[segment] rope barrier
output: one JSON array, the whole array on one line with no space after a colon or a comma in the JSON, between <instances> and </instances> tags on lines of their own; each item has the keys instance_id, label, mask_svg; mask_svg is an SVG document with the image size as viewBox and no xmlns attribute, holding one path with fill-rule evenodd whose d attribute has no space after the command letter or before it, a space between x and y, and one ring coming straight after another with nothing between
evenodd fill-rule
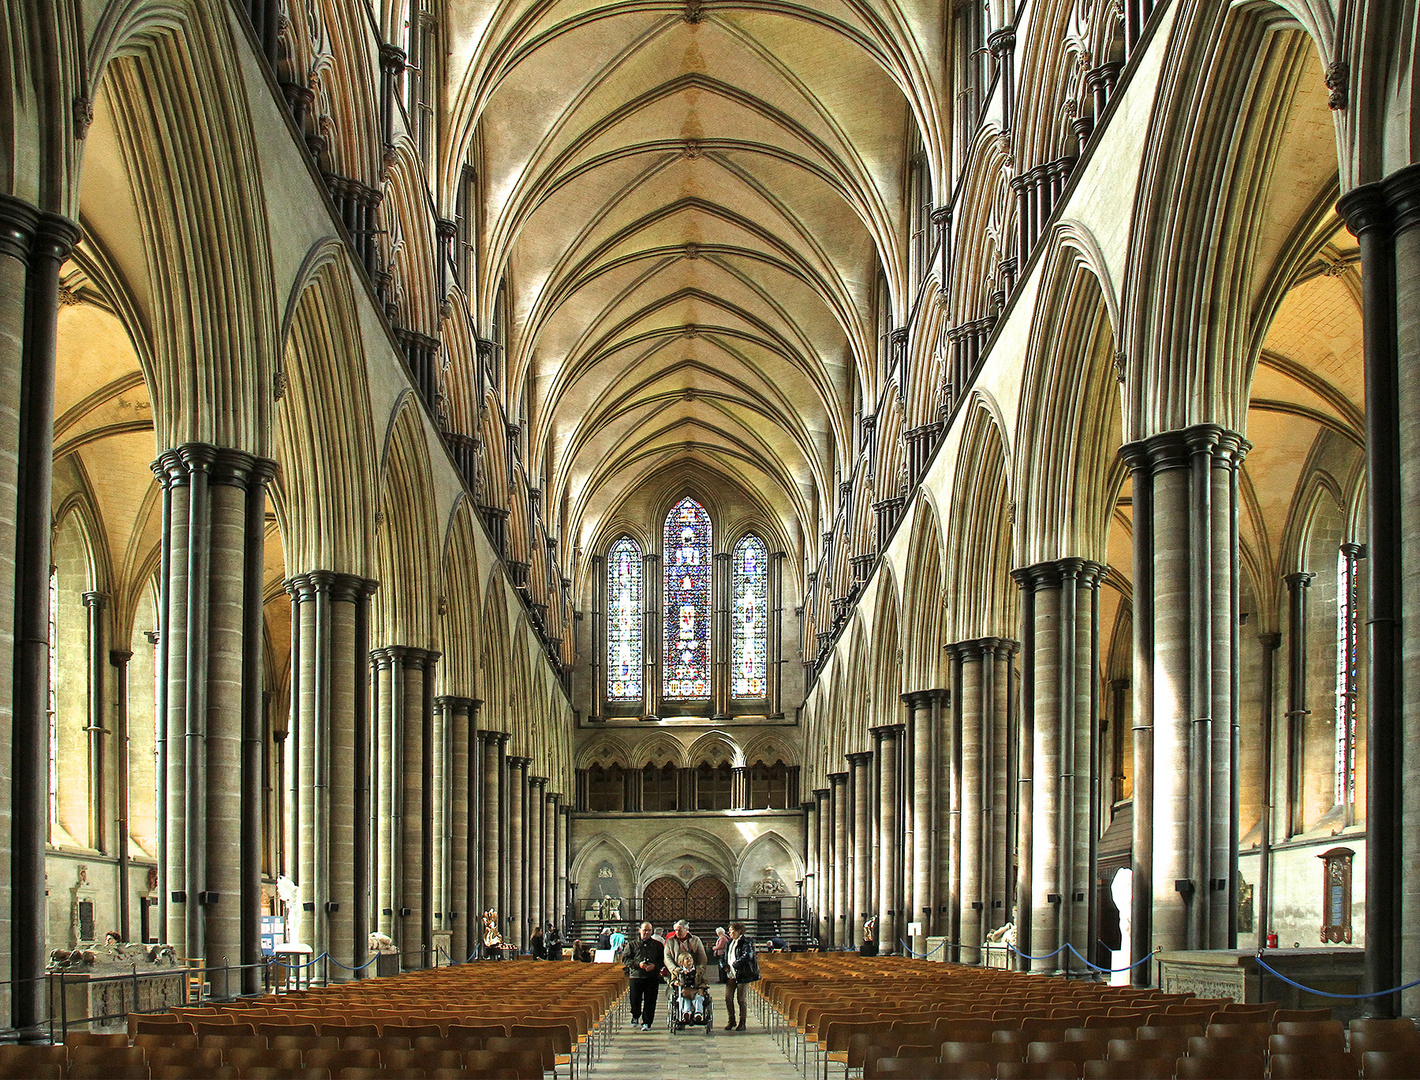
<instances>
[{"instance_id":1,"label":"rope barrier","mask_svg":"<svg viewBox=\"0 0 1420 1080\"><path fill-rule=\"evenodd\" d=\"M1013 944L1009 942L1005 942L1008 948L1022 958L1031 961L1041 961L1053 958L1069 947L1068 945L1058 948L1050 953L1037 956L1028 955L1021 951Z\"/></svg>"},{"instance_id":2,"label":"rope barrier","mask_svg":"<svg viewBox=\"0 0 1420 1080\"><path fill-rule=\"evenodd\" d=\"M1129 971L1153 959L1154 953L1147 954L1136 961L1124 967L1118 968L1107 968L1094 964L1078 952L1072 944L1067 944L1067 948L1083 963L1088 967L1100 973L1121 973Z\"/></svg>"},{"instance_id":3,"label":"rope barrier","mask_svg":"<svg viewBox=\"0 0 1420 1080\"><path fill-rule=\"evenodd\" d=\"M328 954L322 954L332 963L338 967L348 971L358 971L363 970L375 963L378 958L379 954L375 954L364 964L354 967L346 965Z\"/></svg>"},{"instance_id":4,"label":"rope barrier","mask_svg":"<svg viewBox=\"0 0 1420 1080\"><path fill-rule=\"evenodd\" d=\"M937 951L946 947L947 943L944 941L939 942L937 946L923 953L919 954L913 950L900 938L899 943L905 955L911 958L918 959L926 959L933 955Z\"/></svg>"},{"instance_id":5,"label":"rope barrier","mask_svg":"<svg viewBox=\"0 0 1420 1080\"><path fill-rule=\"evenodd\" d=\"M1262 955L1260 951L1256 958L1259 966L1287 984L1315 995L1329 998L1353 1000L1361 1000L1382 997L1420 987L1420 980L1390 989L1371 993L1355 994L1343 994L1324 991L1308 987L1282 974L1262 959Z\"/></svg>"},{"instance_id":6,"label":"rope barrier","mask_svg":"<svg viewBox=\"0 0 1420 1080\"><path fill-rule=\"evenodd\" d=\"M303 970L313 966L318 963L323 959L329 959L329 953L322 953L307 963L301 964L294 964L289 959L273 956L267 960L268 965L279 965L284 966L290 971Z\"/></svg>"}]
</instances>

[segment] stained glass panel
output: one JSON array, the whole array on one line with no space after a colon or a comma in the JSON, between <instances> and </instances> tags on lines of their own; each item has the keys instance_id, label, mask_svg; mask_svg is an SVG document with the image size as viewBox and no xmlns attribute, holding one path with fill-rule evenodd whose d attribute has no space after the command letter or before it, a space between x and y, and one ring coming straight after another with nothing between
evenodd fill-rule
<instances>
[{"instance_id":1,"label":"stained glass panel","mask_svg":"<svg viewBox=\"0 0 1420 1080\"><path fill-rule=\"evenodd\" d=\"M666 517L664 529L664 696L666 700L695 700L708 698L710 691L710 620L711 525L708 513L692 499L686 497Z\"/></svg>"},{"instance_id":2,"label":"stained glass panel","mask_svg":"<svg viewBox=\"0 0 1420 1080\"><path fill-rule=\"evenodd\" d=\"M768 597L767 552L764 542L752 534L744 537L735 547L732 558L732 587L733 599L731 637L731 695L736 698L762 698L767 696L767 649Z\"/></svg>"},{"instance_id":3,"label":"stained glass panel","mask_svg":"<svg viewBox=\"0 0 1420 1080\"><path fill-rule=\"evenodd\" d=\"M641 699L643 693L642 678L642 648L643 585L642 555L638 545L628 537L623 537L612 546L607 559L607 698L611 701L629 701Z\"/></svg>"}]
</instances>

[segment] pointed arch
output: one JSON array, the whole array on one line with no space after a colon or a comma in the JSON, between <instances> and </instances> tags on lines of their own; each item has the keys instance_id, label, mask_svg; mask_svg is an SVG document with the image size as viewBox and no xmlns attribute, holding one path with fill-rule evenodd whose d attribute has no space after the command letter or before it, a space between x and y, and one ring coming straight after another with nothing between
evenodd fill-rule
<instances>
[{"instance_id":1,"label":"pointed arch","mask_svg":"<svg viewBox=\"0 0 1420 1080\"><path fill-rule=\"evenodd\" d=\"M924 490L914 502L907 559L902 580L912 582L912 589L904 591L904 606L902 611L901 690L927 689L940 686L945 609L950 594L960 607L960 593L952 594L946 589L942 530L935 507ZM898 705L896 693L888 702L885 693L879 707L892 708L894 716Z\"/></svg>"},{"instance_id":2,"label":"pointed arch","mask_svg":"<svg viewBox=\"0 0 1420 1080\"><path fill-rule=\"evenodd\" d=\"M423 423L409 394L405 394L396 407L387 440L380 486L380 507L376 533L377 564L382 587L374 597L373 623L376 641L384 645L403 644L423 648L435 647L433 582L437 581L440 550L437 527L429 494L434 489Z\"/></svg>"},{"instance_id":3,"label":"pointed arch","mask_svg":"<svg viewBox=\"0 0 1420 1080\"><path fill-rule=\"evenodd\" d=\"M440 693L479 699L483 682L479 670L482 653L481 600L479 590L480 574L477 538L479 529L468 496L460 496L455 505L446 535L441 562L442 572L439 634L441 657L439 668Z\"/></svg>"},{"instance_id":4,"label":"pointed arch","mask_svg":"<svg viewBox=\"0 0 1420 1080\"><path fill-rule=\"evenodd\" d=\"M684 757L688 767L695 767L702 764L718 765L726 762L733 768L743 767L746 762L745 755L734 738L724 731L712 730L701 735L686 749Z\"/></svg>"},{"instance_id":5,"label":"pointed arch","mask_svg":"<svg viewBox=\"0 0 1420 1080\"><path fill-rule=\"evenodd\" d=\"M1007 445L999 415L990 402L977 393L969 403L953 489L947 547L953 556L953 565L948 568L949 592L954 602L952 642L990 636L1013 638L1018 604L1017 591L1011 579L1014 515Z\"/></svg>"}]
</instances>

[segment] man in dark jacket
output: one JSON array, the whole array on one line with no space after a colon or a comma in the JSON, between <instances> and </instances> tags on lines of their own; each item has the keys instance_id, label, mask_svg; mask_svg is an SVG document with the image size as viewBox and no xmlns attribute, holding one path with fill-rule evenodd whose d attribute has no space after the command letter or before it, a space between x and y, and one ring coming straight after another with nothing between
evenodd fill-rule
<instances>
[{"instance_id":1,"label":"man in dark jacket","mask_svg":"<svg viewBox=\"0 0 1420 1080\"><path fill-rule=\"evenodd\" d=\"M639 1023L641 1031L650 1032L653 1021L665 963L664 946L652 938L653 924L643 921L637 937L628 940L622 952L622 962L626 967L630 978L629 997L633 1028Z\"/></svg>"}]
</instances>

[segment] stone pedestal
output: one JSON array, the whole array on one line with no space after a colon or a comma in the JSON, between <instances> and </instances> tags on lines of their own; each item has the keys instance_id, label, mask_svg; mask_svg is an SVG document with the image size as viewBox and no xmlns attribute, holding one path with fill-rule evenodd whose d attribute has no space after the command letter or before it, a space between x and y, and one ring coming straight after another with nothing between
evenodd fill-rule
<instances>
[{"instance_id":1,"label":"stone pedestal","mask_svg":"<svg viewBox=\"0 0 1420 1080\"><path fill-rule=\"evenodd\" d=\"M1167 993L1190 993L1203 997L1227 997L1244 1004L1275 1002L1286 1008L1331 1008L1333 1017L1345 1021L1367 1014L1367 1001L1321 997L1290 985L1258 966L1255 950L1212 950L1208 951L1167 951L1156 954L1160 988ZM1271 949L1262 956L1268 965L1304 986L1331 993L1350 994L1364 992L1364 950L1335 948Z\"/></svg>"}]
</instances>

